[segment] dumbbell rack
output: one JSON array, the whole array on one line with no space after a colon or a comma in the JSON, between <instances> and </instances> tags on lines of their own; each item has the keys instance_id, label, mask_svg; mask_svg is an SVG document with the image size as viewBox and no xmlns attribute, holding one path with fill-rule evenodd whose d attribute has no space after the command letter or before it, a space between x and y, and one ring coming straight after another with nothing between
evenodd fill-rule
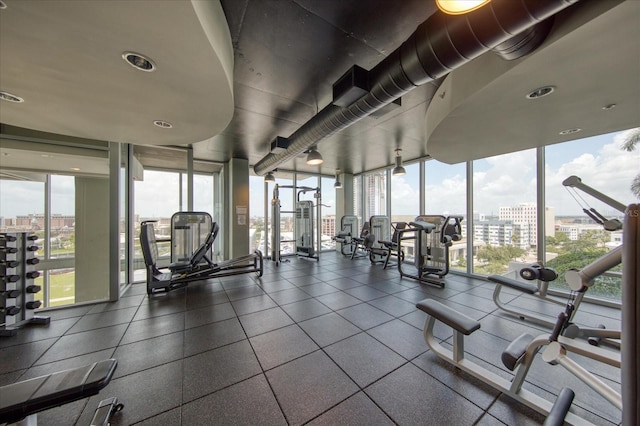
<instances>
[{"instance_id":1,"label":"dumbbell rack","mask_svg":"<svg viewBox=\"0 0 640 426\"><path fill-rule=\"evenodd\" d=\"M42 306L42 301L35 299L36 295L42 288L38 285L34 284L34 280L40 276L39 272L35 270L35 265L39 264L39 259L34 255L38 248L35 244L36 236L25 232L17 232L13 233L0 233L0 336L15 336L19 328L28 324L46 324L50 323L50 317L35 315L35 310Z\"/></svg>"}]
</instances>

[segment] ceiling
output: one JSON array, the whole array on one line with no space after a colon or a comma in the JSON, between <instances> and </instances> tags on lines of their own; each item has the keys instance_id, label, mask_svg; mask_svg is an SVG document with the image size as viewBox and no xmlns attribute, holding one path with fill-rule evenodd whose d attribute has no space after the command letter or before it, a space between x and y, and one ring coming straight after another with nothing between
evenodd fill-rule
<instances>
[{"instance_id":1,"label":"ceiling","mask_svg":"<svg viewBox=\"0 0 640 426\"><path fill-rule=\"evenodd\" d=\"M270 142L277 136L287 138L332 101L332 85L354 65L371 70L406 40L421 23L438 11L431 0L291 0L147 1L113 2L108 0L39 2L3 0L7 7L0 10L0 89L25 98L23 103L0 102L1 124L79 138L134 143L142 164L183 167L185 154L177 149L161 150L162 145L193 148L194 159L223 163L232 158L246 158L252 166L269 153ZM557 15L547 40L531 55L509 62L489 51L445 76L418 87L401 97L401 106L361 120L319 142L318 148L326 161L320 166L306 166L303 156L280 164L277 168L333 175L336 168L355 174L392 165L395 148L401 148L405 161L429 156L452 163L561 141L640 126L640 1L583 0ZM153 72L137 71L121 58L127 50L148 56L158 68ZM551 96L531 101L524 94L544 84L557 87ZM575 135L559 136L558 131L577 127L583 130ZM153 126L154 119L173 123L171 130ZM7 156L0 156L0 168L8 166ZM603 112L603 106L615 103L617 107ZM19 151L11 153L16 165ZM0 150L10 149L0 141Z\"/></svg>"}]
</instances>

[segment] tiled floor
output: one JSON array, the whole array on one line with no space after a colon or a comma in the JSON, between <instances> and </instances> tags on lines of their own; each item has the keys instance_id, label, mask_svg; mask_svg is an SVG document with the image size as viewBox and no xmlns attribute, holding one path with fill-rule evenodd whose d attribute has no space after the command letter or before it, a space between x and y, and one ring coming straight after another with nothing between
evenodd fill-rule
<instances>
[{"instance_id":1,"label":"tiled floor","mask_svg":"<svg viewBox=\"0 0 640 426\"><path fill-rule=\"evenodd\" d=\"M430 296L482 322L482 328L468 337L466 349L473 359L507 378L510 374L500 362L501 350L523 331L536 335L549 331L498 312L491 298L493 284L449 273L444 290L400 278L396 268L386 270L363 259L352 261L330 253L321 255L320 262L294 258L278 267L267 261L263 278L245 275L192 284L187 288L147 298L144 285L134 285L118 302L50 311L51 325L25 327L14 337L0 339L0 381L2 385L111 357L119 360L114 379L99 395L40 413L40 425L88 425L99 400L116 395L126 407L112 419L114 425L135 424L153 425L264 424L364 425L405 424L438 425L531 425L543 422L543 417L440 360L427 349L422 333L425 315L414 307L417 302ZM567 384L576 391L575 412L598 425L620 424L621 412L558 366L550 366L537 359L529 374L526 388L549 399ZM619 326L619 311L583 304L577 322ZM575 356L619 391L620 370ZM515 306L558 312L508 290L504 296ZM450 333L444 328L438 328L439 338L450 339Z\"/></svg>"}]
</instances>

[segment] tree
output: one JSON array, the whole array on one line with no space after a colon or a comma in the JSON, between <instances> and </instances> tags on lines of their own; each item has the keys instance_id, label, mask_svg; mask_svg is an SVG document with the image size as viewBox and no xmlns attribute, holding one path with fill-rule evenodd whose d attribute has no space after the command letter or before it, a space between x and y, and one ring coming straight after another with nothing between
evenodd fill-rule
<instances>
[{"instance_id":1,"label":"tree","mask_svg":"<svg viewBox=\"0 0 640 426\"><path fill-rule=\"evenodd\" d=\"M629 132L629 133L625 138L621 147L624 151L630 152L634 151L636 147L640 145L640 128L635 128ZM640 200L640 174L637 174L633 180L630 188L633 194Z\"/></svg>"}]
</instances>

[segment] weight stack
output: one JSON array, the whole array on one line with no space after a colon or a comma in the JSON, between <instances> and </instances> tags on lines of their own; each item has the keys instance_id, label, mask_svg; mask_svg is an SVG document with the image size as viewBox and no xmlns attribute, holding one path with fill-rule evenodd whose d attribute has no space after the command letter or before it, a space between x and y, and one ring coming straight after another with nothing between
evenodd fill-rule
<instances>
[{"instance_id":1,"label":"weight stack","mask_svg":"<svg viewBox=\"0 0 640 426\"><path fill-rule=\"evenodd\" d=\"M41 287L35 284L35 279L41 275L36 269L39 259L35 256L38 248L35 242L37 236L24 232L0 233L0 336L15 336L19 328L28 324L47 324L51 321L49 317L35 315L35 310L41 307L42 302L36 299L36 295L41 291Z\"/></svg>"}]
</instances>

